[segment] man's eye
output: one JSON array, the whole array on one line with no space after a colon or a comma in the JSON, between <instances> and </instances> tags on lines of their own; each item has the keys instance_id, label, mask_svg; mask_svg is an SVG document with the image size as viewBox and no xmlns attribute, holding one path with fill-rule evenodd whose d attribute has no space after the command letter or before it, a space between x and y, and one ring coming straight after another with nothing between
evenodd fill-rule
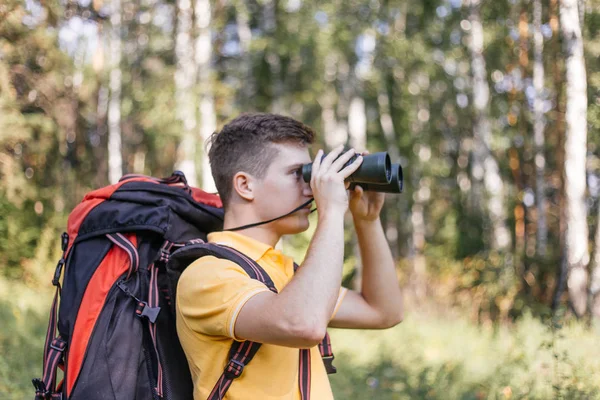
<instances>
[{"instance_id":1,"label":"man's eye","mask_svg":"<svg viewBox=\"0 0 600 400\"><path fill-rule=\"evenodd\" d=\"M302 174L302 170L300 167L298 170L297 168L294 172L295 175L298 179Z\"/></svg>"}]
</instances>

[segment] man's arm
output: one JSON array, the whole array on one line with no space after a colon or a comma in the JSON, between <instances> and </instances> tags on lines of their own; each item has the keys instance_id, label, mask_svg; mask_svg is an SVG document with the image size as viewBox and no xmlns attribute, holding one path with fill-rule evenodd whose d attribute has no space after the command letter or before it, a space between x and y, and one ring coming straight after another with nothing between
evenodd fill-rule
<instances>
[{"instance_id":1,"label":"man's arm","mask_svg":"<svg viewBox=\"0 0 600 400\"><path fill-rule=\"evenodd\" d=\"M349 202L344 183L345 178L352 174L361 165L362 157L343 169L344 164L354 155L353 149L336 159L343 149L341 146L321 160L321 150L317 154L312 168L311 187L319 213L317 229L308 249L305 260L292 279L280 293L276 294L268 292L259 293L250 298L242 308L235 323L235 337L260 342L292 347L306 348L315 346L322 340L336 303L341 283L344 245L344 233L343 220Z\"/></svg>"},{"instance_id":2,"label":"man's arm","mask_svg":"<svg viewBox=\"0 0 600 400\"><path fill-rule=\"evenodd\" d=\"M355 219L355 225L363 267L361 293L349 290L343 300L329 326L341 328L353 328L376 329L389 328L401 322L403 318L403 305L402 294L398 284L394 261L379 218L372 221Z\"/></svg>"},{"instance_id":3,"label":"man's arm","mask_svg":"<svg viewBox=\"0 0 600 400\"><path fill-rule=\"evenodd\" d=\"M327 324L334 308L341 283L343 260L343 212L320 219L317 230L308 250L306 259L293 278L279 294L268 292L259 293L252 297L241 310L235 324L235 336L241 338L254 341L292 347L309 348L319 343L325 335Z\"/></svg>"}]
</instances>

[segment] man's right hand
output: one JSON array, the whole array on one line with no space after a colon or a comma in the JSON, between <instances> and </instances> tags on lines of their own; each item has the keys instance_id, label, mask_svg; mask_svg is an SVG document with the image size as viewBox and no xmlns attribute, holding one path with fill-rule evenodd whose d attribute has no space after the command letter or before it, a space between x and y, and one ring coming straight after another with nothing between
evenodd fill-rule
<instances>
[{"instance_id":1,"label":"man's right hand","mask_svg":"<svg viewBox=\"0 0 600 400\"><path fill-rule=\"evenodd\" d=\"M340 292L344 253L344 215L350 204L344 180L358 169L362 161L362 156L344 168L344 166L356 152L352 149L340 156L343 150L341 145L323 158L321 149L317 154L313 163L310 184L314 198L319 211L319 222L303 262L287 285L277 294L267 291L252 296L241 309L234 327L235 337L252 341L299 348L312 348L322 341L338 300Z\"/></svg>"},{"instance_id":2,"label":"man's right hand","mask_svg":"<svg viewBox=\"0 0 600 400\"><path fill-rule=\"evenodd\" d=\"M363 160L362 156L357 157L353 162L345 167L344 166L355 154L355 150L351 149L341 155L344 146L340 145L332 151L327 156L322 157L323 151L319 150L312 165L312 169L310 185L313 193L314 199L320 215L324 215L334 212L340 212L344 214L348 208L349 201L345 183L345 179L357 170L360 166Z\"/></svg>"}]
</instances>

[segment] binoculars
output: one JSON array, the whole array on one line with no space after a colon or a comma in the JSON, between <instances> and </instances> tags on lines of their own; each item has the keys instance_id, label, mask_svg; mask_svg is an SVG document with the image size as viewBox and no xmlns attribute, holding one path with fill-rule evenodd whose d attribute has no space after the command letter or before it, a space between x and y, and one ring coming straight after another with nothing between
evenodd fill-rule
<instances>
[{"instance_id":1,"label":"binoculars","mask_svg":"<svg viewBox=\"0 0 600 400\"><path fill-rule=\"evenodd\" d=\"M363 161L358 169L345 180L351 183L350 188L352 189L358 184L366 191L373 191L389 193L401 193L403 188L403 177L402 168L399 163L392 164L388 152L380 152L363 156ZM310 182L312 170L312 163L302 165L302 175L305 182ZM344 166L343 168L352 163L359 155L354 155Z\"/></svg>"}]
</instances>

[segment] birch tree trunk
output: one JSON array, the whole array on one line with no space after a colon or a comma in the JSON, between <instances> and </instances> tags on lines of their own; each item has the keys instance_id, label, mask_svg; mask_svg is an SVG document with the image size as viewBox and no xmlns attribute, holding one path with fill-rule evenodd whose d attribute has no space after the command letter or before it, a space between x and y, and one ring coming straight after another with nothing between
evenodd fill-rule
<instances>
[{"instance_id":1,"label":"birch tree trunk","mask_svg":"<svg viewBox=\"0 0 600 400\"><path fill-rule=\"evenodd\" d=\"M183 130L181 140L177 152L176 169L181 170L185 175L189 184L196 187L198 183L196 170L197 148L197 134L196 105L194 93L197 73L194 59L193 30L193 12L191 0L177 0L177 30L175 42L176 66L175 79L177 116Z\"/></svg>"},{"instance_id":2,"label":"birch tree trunk","mask_svg":"<svg viewBox=\"0 0 600 400\"><path fill-rule=\"evenodd\" d=\"M413 196L413 204L411 210L411 220L412 232L410 246L410 255L413 266L413 271L410 277L410 286L414 291L416 299L421 302L425 300L427 286L426 281L427 265L424 253L426 229L425 222L425 208L430 196L430 182L424 175L424 165L430 161L431 155L431 150L428 132L428 127L430 115L429 101L423 95L417 102L414 112L417 118L412 122L411 133L413 137L414 161L411 165L410 175L414 189ZM427 75L418 76L413 81L419 82L420 92L426 92L429 88L429 80Z\"/></svg>"},{"instance_id":3,"label":"birch tree trunk","mask_svg":"<svg viewBox=\"0 0 600 400\"><path fill-rule=\"evenodd\" d=\"M594 256L591 265L591 279L589 295L589 301L591 310L592 318L596 319L600 319L600 243L600 205L598 208L598 215L595 235Z\"/></svg>"},{"instance_id":4,"label":"birch tree trunk","mask_svg":"<svg viewBox=\"0 0 600 400\"><path fill-rule=\"evenodd\" d=\"M546 218L545 167L546 162L544 153L545 143L545 137L544 133L545 125L545 118L543 108L544 71L543 58L543 37L541 29L542 21L542 7L541 0L534 0L533 7L534 33L534 60L533 81L535 90L534 109L534 134L535 156L536 182L537 233L536 243L537 245L536 253L542 257L546 255L547 238L548 232Z\"/></svg>"},{"instance_id":5,"label":"birch tree trunk","mask_svg":"<svg viewBox=\"0 0 600 400\"><path fill-rule=\"evenodd\" d=\"M400 156L397 144L396 135L392 117L391 118L389 99L382 89L378 95L379 115L379 120L384 136L387 150L393 162L397 162L400 158ZM388 218L386 220L385 229L386 237L391 247L392 252L395 258L399 256L400 251L397 240L399 235L397 223L397 218ZM399 203L399 196L391 196L386 200L397 206L395 212L399 213L400 208Z\"/></svg>"},{"instance_id":6,"label":"birch tree trunk","mask_svg":"<svg viewBox=\"0 0 600 400\"><path fill-rule=\"evenodd\" d=\"M351 101L349 108L348 117L349 138L350 146L354 147L357 151L362 151L366 150L366 132L367 134L365 101L360 96L355 96ZM355 271L353 282L353 289L360 291L362 287L362 265L359 246L355 244L354 249L356 258Z\"/></svg>"},{"instance_id":7,"label":"birch tree trunk","mask_svg":"<svg viewBox=\"0 0 600 400\"><path fill-rule=\"evenodd\" d=\"M325 69L323 79L327 86L324 95L318 99L321 109L321 115L323 126L325 147L330 150L340 145L345 145L349 139L349 134L346 123L343 118L339 117L337 110L340 106L341 99L336 90L334 82L342 76L342 79L347 79L347 75L343 75L347 68L343 57L333 52L331 52L325 56Z\"/></svg>"},{"instance_id":8,"label":"birch tree trunk","mask_svg":"<svg viewBox=\"0 0 600 400\"><path fill-rule=\"evenodd\" d=\"M254 86L254 80L252 74L252 60L250 51L250 47L252 39L252 33L249 24L249 12L246 4L246 0L238 0L236 10L236 17L237 29L240 45L240 57L241 63L240 67L242 80L239 97L241 101L242 109L252 105L250 103L255 91Z\"/></svg>"},{"instance_id":9,"label":"birch tree trunk","mask_svg":"<svg viewBox=\"0 0 600 400\"><path fill-rule=\"evenodd\" d=\"M587 215L585 201L586 175L587 129L587 86L581 27L577 0L560 0L560 18L566 61L566 121L564 177L565 177L566 221L565 254L568 271L567 285L571 303L576 314L581 317L585 312L587 301L586 297L588 274L586 268L589 261Z\"/></svg>"},{"instance_id":10,"label":"birch tree trunk","mask_svg":"<svg viewBox=\"0 0 600 400\"><path fill-rule=\"evenodd\" d=\"M549 9L549 24L552 31L551 49L552 59L552 76L554 91L554 102L555 106L553 111L554 115L551 133L549 137L556 149L555 154L555 162L558 171L554 173L555 177L553 180L558 183L553 186L557 191L558 202L554 212L559 216L559 225L558 230L559 244L561 251L561 258L557 273L557 283L554 290L551 307L555 312L560 304L560 299L566 287L567 283L568 269L564 250L566 246L566 227L567 215L566 208L564 167L565 163L565 114L563 78L564 60L563 60L560 48L559 0L550 0Z\"/></svg>"},{"instance_id":11,"label":"birch tree trunk","mask_svg":"<svg viewBox=\"0 0 600 400\"><path fill-rule=\"evenodd\" d=\"M101 187L106 185L108 174L107 164L103 162L107 157L108 146L106 146L107 134L107 117L109 97L109 90L106 84L99 83L97 98L96 119L97 133L92 139L95 159L97 163L97 168L94 180L94 187Z\"/></svg>"},{"instance_id":12,"label":"birch tree trunk","mask_svg":"<svg viewBox=\"0 0 600 400\"><path fill-rule=\"evenodd\" d=\"M121 103L122 73L120 64L122 51L121 32L121 0L111 0L110 57L110 94L108 108L108 129L109 133L108 142L108 156L109 182L112 184L117 183L123 173L123 164L121 150Z\"/></svg>"},{"instance_id":13,"label":"birch tree trunk","mask_svg":"<svg viewBox=\"0 0 600 400\"><path fill-rule=\"evenodd\" d=\"M262 24L263 34L267 37L271 37L270 43L267 47L266 60L269 65L272 88L272 94L271 113L280 114L284 112L284 103L283 99L284 89L282 78L281 59L278 53L278 41L276 40L278 27L277 22L277 0L269 0L265 2L263 9Z\"/></svg>"},{"instance_id":14,"label":"birch tree trunk","mask_svg":"<svg viewBox=\"0 0 600 400\"><path fill-rule=\"evenodd\" d=\"M347 139L345 134L340 136L338 133L338 125L334 107L335 105L335 91L333 88L329 88L322 98L319 101L321 108L321 120L322 118L324 137L326 146L330 149L334 148L339 145L346 143Z\"/></svg>"},{"instance_id":15,"label":"birch tree trunk","mask_svg":"<svg viewBox=\"0 0 600 400\"><path fill-rule=\"evenodd\" d=\"M490 235L490 244L493 249L500 250L507 250L511 244L511 237L507 226L504 199L504 188L498 165L491 152L491 136L489 116L489 103L490 99L485 60L483 56L483 46L484 40L480 12L480 0L471 0L471 7L469 19L471 23L471 38L469 46L471 55L471 64L473 76L473 101L475 112L475 120L473 129L474 139L472 174L473 178L473 189L476 199L475 203L488 213L492 228Z\"/></svg>"},{"instance_id":16,"label":"birch tree trunk","mask_svg":"<svg viewBox=\"0 0 600 400\"><path fill-rule=\"evenodd\" d=\"M585 4L586 4L585 0L578 0L578 11L580 26L583 27L585 14Z\"/></svg>"},{"instance_id":17,"label":"birch tree trunk","mask_svg":"<svg viewBox=\"0 0 600 400\"><path fill-rule=\"evenodd\" d=\"M397 120L391 116L400 114L399 108L402 103L400 98L402 94L396 95L394 90L395 82L395 75L405 75L404 66L398 65L389 69L383 81L385 83L384 90L386 94L385 99L380 96L380 105L384 104L389 114L389 119L382 116L382 126L387 126L388 131L385 134L388 142L388 150L392 159L400 161L400 145L398 139L402 131L401 127L396 125ZM389 224L386 233L389 241L393 241L392 249L396 249L396 254L400 256L407 237L406 230L403 231L403 227L407 225L406 222L411 216L411 212L408 207L409 203L400 196L394 195L392 206L394 215L389 219ZM395 13L395 15L391 20L390 26L393 26L394 38L398 38L398 40L406 40L406 22L409 4L408 2L402 2L400 9L400 13ZM384 46L378 46L381 50Z\"/></svg>"},{"instance_id":18,"label":"birch tree trunk","mask_svg":"<svg viewBox=\"0 0 600 400\"><path fill-rule=\"evenodd\" d=\"M210 26L212 15L210 0L196 0L195 8L197 35L195 53L196 65L198 69L198 82L200 93L199 114L200 112L200 134L202 149L206 149L205 145L206 141L216 129L216 116L214 102L212 80L211 82L212 68L211 62L213 53ZM203 150L201 159L202 183L201 181L202 189L209 192L216 192L216 188L214 182L211 171L207 153Z\"/></svg>"},{"instance_id":19,"label":"birch tree trunk","mask_svg":"<svg viewBox=\"0 0 600 400\"><path fill-rule=\"evenodd\" d=\"M390 114L390 108L388 96L382 91L378 94L379 116L379 120L384 136L386 144L386 148L393 162L397 162L400 156L397 144L395 129L392 118Z\"/></svg>"},{"instance_id":20,"label":"birch tree trunk","mask_svg":"<svg viewBox=\"0 0 600 400\"><path fill-rule=\"evenodd\" d=\"M349 110L352 97L353 88L350 82L352 79L351 65L349 63L346 55L342 54L338 57L337 72L337 79L340 87L337 98L336 117L337 121L335 133L334 137L337 142L336 146L340 144L346 145L349 141Z\"/></svg>"},{"instance_id":21,"label":"birch tree trunk","mask_svg":"<svg viewBox=\"0 0 600 400\"><path fill-rule=\"evenodd\" d=\"M365 104L364 100L360 96L355 96L351 101L349 109L348 120L350 139L350 146L354 147L358 151L366 150L367 140L366 136L367 130L367 124Z\"/></svg>"}]
</instances>

